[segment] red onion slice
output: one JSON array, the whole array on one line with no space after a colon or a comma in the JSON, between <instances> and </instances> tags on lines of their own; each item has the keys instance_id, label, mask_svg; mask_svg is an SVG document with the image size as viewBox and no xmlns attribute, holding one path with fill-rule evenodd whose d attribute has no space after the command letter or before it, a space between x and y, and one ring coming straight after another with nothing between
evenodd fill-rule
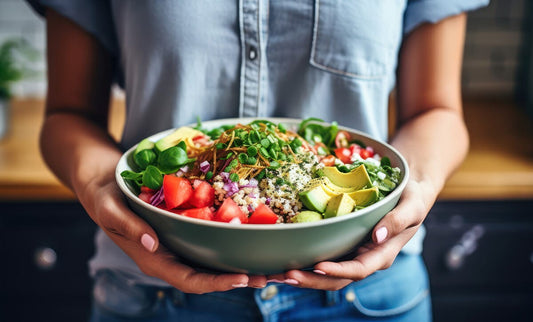
<instances>
[{"instance_id":1,"label":"red onion slice","mask_svg":"<svg viewBox=\"0 0 533 322\"><path fill-rule=\"evenodd\" d=\"M210 167L210 163L206 160L206 161L201 162L199 166L201 172L206 173L209 171Z\"/></svg>"},{"instance_id":2,"label":"red onion slice","mask_svg":"<svg viewBox=\"0 0 533 322\"><path fill-rule=\"evenodd\" d=\"M163 187L160 188L150 199L150 204L154 206L157 206L161 204L164 200L164 194Z\"/></svg>"}]
</instances>

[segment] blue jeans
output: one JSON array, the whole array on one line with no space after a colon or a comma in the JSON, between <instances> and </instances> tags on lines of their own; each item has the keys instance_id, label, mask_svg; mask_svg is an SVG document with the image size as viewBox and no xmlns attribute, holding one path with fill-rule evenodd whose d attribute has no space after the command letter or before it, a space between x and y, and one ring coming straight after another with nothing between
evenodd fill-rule
<instances>
[{"instance_id":1,"label":"blue jeans","mask_svg":"<svg viewBox=\"0 0 533 322\"><path fill-rule=\"evenodd\" d=\"M101 271L95 278L93 309L91 321L160 321L263 321L267 322L286 321L431 321L431 308L427 272L420 256L400 254L393 265L387 270L379 271L365 279L351 284L339 291L323 291L299 288L283 284L270 284L262 289L245 288L224 292L216 292L202 295L186 294L175 289L128 284L127 279L122 273L113 271Z\"/></svg>"}]
</instances>

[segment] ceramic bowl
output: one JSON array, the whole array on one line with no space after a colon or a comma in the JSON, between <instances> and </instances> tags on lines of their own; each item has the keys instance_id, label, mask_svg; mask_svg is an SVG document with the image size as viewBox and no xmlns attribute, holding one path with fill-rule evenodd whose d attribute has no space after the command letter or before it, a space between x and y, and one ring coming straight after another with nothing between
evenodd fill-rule
<instances>
[{"instance_id":1,"label":"ceramic bowl","mask_svg":"<svg viewBox=\"0 0 533 322\"><path fill-rule=\"evenodd\" d=\"M382 156L389 156L392 167L400 167L402 178L396 189L383 199L363 209L350 214L314 222L302 223L259 225L246 224L240 225L202 220L178 215L151 205L139 199L120 175L123 170L131 170L131 156L135 146L124 153L116 168L116 180L132 210L151 225L164 245L192 265L218 271L247 273L252 274L271 274L293 269L305 269L320 261L337 259L354 251L358 245L365 241L378 221L396 205L406 185L409 173L406 161L394 148L383 142L376 140L361 132L348 128L338 127L351 133L353 137L374 148L375 152ZM249 117L239 119L226 119L204 122L203 126L208 129L227 124L248 123L254 120ZM281 118L268 118L272 122L285 124L289 128L296 129L301 120ZM149 137L153 142L174 130L171 129Z\"/></svg>"}]
</instances>

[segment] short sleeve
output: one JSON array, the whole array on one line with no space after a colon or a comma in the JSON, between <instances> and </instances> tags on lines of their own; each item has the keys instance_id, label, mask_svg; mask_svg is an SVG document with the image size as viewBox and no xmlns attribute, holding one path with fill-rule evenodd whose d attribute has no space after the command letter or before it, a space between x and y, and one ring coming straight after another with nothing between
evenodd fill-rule
<instances>
[{"instance_id":1,"label":"short sleeve","mask_svg":"<svg viewBox=\"0 0 533 322\"><path fill-rule=\"evenodd\" d=\"M61 0L27 0L37 13L44 16L47 7L51 8L71 20L96 38L104 47L110 51L112 55L116 56L118 52L117 40L111 10L111 5L109 0L71 0L67 1Z\"/></svg>"},{"instance_id":2,"label":"short sleeve","mask_svg":"<svg viewBox=\"0 0 533 322\"><path fill-rule=\"evenodd\" d=\"M404 14L403 33L406 34L410 32L419 25L426 22L435 23L447 17L459 14L459 13L474 10L488 5L490 0L409 0Z\"/></svg>"}]
</instances>

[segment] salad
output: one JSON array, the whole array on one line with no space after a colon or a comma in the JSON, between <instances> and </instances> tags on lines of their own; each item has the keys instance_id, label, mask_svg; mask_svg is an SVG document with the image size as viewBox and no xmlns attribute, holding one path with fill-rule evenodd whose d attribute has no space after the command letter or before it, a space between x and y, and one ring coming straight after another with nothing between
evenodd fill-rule
<instances>
[{"instance_id":1,"label":"salad","mask_svg":"<svg viewBox=\"0 0 533 322\"><path fill-rule=\"evenodd\" d=\"M317 118L308 118L292 129L281 123L277 124L266 120L256 120L248 124L226 125L208 130L203 128L200 120L195 127L182 127L156 141L144 140L138 144L131 157L132 170L123 171L121 175L136 191L139 198L152 205L181 215L201 219L240 224L266 224L308 222L347 214L368 206L382 199L398 186L401 176L400 169L392 166L388 157L379 155L369 146L352 138L349 132L339 130L336 123L327 124Z\"/></svg>"}]
</instances>

